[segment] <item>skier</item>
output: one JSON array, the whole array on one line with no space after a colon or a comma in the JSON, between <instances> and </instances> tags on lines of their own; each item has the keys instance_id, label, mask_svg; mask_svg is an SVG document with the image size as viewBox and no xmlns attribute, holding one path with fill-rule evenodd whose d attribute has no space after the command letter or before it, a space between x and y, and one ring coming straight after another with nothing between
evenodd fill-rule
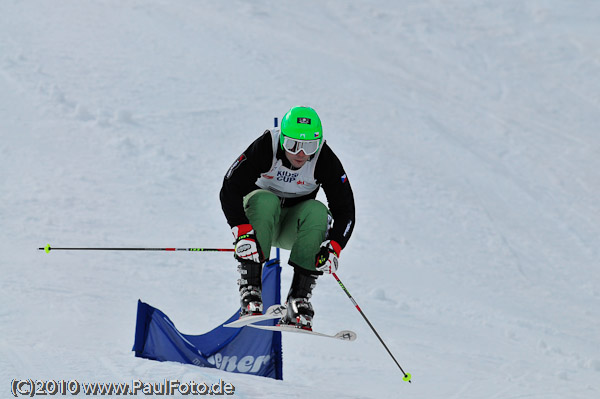
<instances>
[{"instance_id":1,"label":"skier","mask_svg":"<svg viewBox=\"0 0 600 399\"><path fill-rule=\"evenodd\" d=\"M342 164L324 140L321 122L315 110L309 107L299 106L290 109L282 119L281 128L268 129L239 156L226 173L220 194L222 208L235 240L235 258L240 262L238 267L241 277L238 281L241 307L240 316L262 314L263 308L261 293L262 263L269 258L272 245L290 251L289 264L295 269L287 300L287 313L278 323L311 330L314 311L310 299L318 277L324 273L334 273L338 267L338 257L350 238L355 224L355 210L353 193ZM329 208L315 198L321 186L324 190L328 201Z\"/></svg>"}]
</instances>

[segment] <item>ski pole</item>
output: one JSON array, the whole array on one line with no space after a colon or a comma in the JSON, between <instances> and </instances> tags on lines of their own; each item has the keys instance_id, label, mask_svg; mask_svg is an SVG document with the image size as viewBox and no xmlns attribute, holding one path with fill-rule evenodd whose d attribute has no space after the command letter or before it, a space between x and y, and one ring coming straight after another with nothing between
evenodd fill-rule
<instances>
[{"instance_id":1,"label":"ski pole","mask_svg":"<svg viewBox=\"0 0 600 399\"><path fill-rule=\"evenodd\" d=\"M101 248L79 247L78 248L72 247L52 247L48 244L42 248L38 248L38 250L44 250L47 254L52 250L72 250L83 251L87 250L106 251L180 251L203 252L232 252L235 250L232 248L166 248Z\"/></svg>"},{"instance_id":2,"label":"ski pole","mask_svg":"<svg viewBox=\"0 0 600 399\"><path fill-rule=\"evenodd\" d=\"M403 380L412 383L411 378L412 378L411 374L405 372L382 339L376 330L347 289L336 274L337 273L332 273L333 277L336 279L340 286L344 291L360 313L366 322L372 330L386 350L398 367L403 374Z\"/></svg>"}]
</instances>

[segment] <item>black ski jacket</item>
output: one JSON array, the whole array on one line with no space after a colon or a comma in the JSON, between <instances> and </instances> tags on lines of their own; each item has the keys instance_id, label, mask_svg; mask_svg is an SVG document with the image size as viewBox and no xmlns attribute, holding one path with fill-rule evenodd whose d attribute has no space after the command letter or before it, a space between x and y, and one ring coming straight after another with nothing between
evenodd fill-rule
<instances>
[{"instance_id":1,"label":"black ski jacket","mask_svg":"<svg viewBox=\"0 0 600 399\"><path fill-rule=\"evenodd\" d=\"M273 156L273 147L271 133L267 130L264 134L254 141L236 160L225 175L220 193L220 199L223 211L228 223L232 227L242 224L249 223L243 208L243 197L253 191L259 188L255 183L262 173L268 172L272 166ZM317 182L324 190L334 222L328 238L337 242L344 248L352 233L355 223L355 207L352 189L342 165L338 158L327 144L324 142L315 169L314 176ZM282 207L292 206L307 199L315 199L319 188L309 194L296 198L280 198ZM285 156L284 150L279 145L276 157L282 160L284 166L291 168L291 164Z\"/></svg>"}]
</instances>

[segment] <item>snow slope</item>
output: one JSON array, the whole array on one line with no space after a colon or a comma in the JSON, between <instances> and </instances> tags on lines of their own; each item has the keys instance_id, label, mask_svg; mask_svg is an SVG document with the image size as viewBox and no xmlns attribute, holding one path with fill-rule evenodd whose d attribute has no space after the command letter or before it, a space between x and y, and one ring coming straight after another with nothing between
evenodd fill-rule
<instances>
[{"instance_id":1,"label":"snow slope","mask_svg":"<svg viewBox=\"0 0 600 399\"><path fill-rule=\"evenodd\" d=\"M52 1L0 1L0 303L0 395L8 397L12 378L118 382L180 380L232 382L241 398L595 398L600 396L600 74L600 4L596 1L537 0L397 1L345 2L341 1L265 2L66 0ZM315 291L316 327L325 332L351 327L360 336L354 344L288 334L284 336L284 382L138 358L132 354L137 298L165 311L182 332L199 335L231 316L237 305L235 264L230 255L185 253L40 252L39 246L228 246L232 240L217 198L223 174L236 156L278 116L297 103L311 105L321 114L327 139L345 165L357 199L357 227L341 258L340 277L414 381L407 385L395 365L332 277L321 278ZM292 279L289 268L284 268L284 284Z\"/></svg>"}]
</instances>

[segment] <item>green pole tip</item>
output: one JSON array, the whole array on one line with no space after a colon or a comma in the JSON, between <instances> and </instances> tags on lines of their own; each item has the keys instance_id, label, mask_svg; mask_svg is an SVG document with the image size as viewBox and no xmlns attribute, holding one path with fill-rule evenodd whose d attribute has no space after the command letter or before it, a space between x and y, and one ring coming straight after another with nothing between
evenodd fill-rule
<instances>
[{"instance_id":1,"label":"green pole tip","mask_svg":"<svg viewBox=\"0 0 600 399\"><path fill-rule=\"evenodd\" d=\"M412 377L410 373L407 373L403 378L403 380L409 382L409 383L413 382L411 380Z\"/></svg>"},{"instance_id":2,"label":"green pole tip","mask_svg":"<svg viewBox=\"0 0 600 399\"><path fill-rule=\"evenodd\" d=\"M50 244L47 244L44 249L46 253L49 253L51 249Z\"/></svg>"}]
</instances>

